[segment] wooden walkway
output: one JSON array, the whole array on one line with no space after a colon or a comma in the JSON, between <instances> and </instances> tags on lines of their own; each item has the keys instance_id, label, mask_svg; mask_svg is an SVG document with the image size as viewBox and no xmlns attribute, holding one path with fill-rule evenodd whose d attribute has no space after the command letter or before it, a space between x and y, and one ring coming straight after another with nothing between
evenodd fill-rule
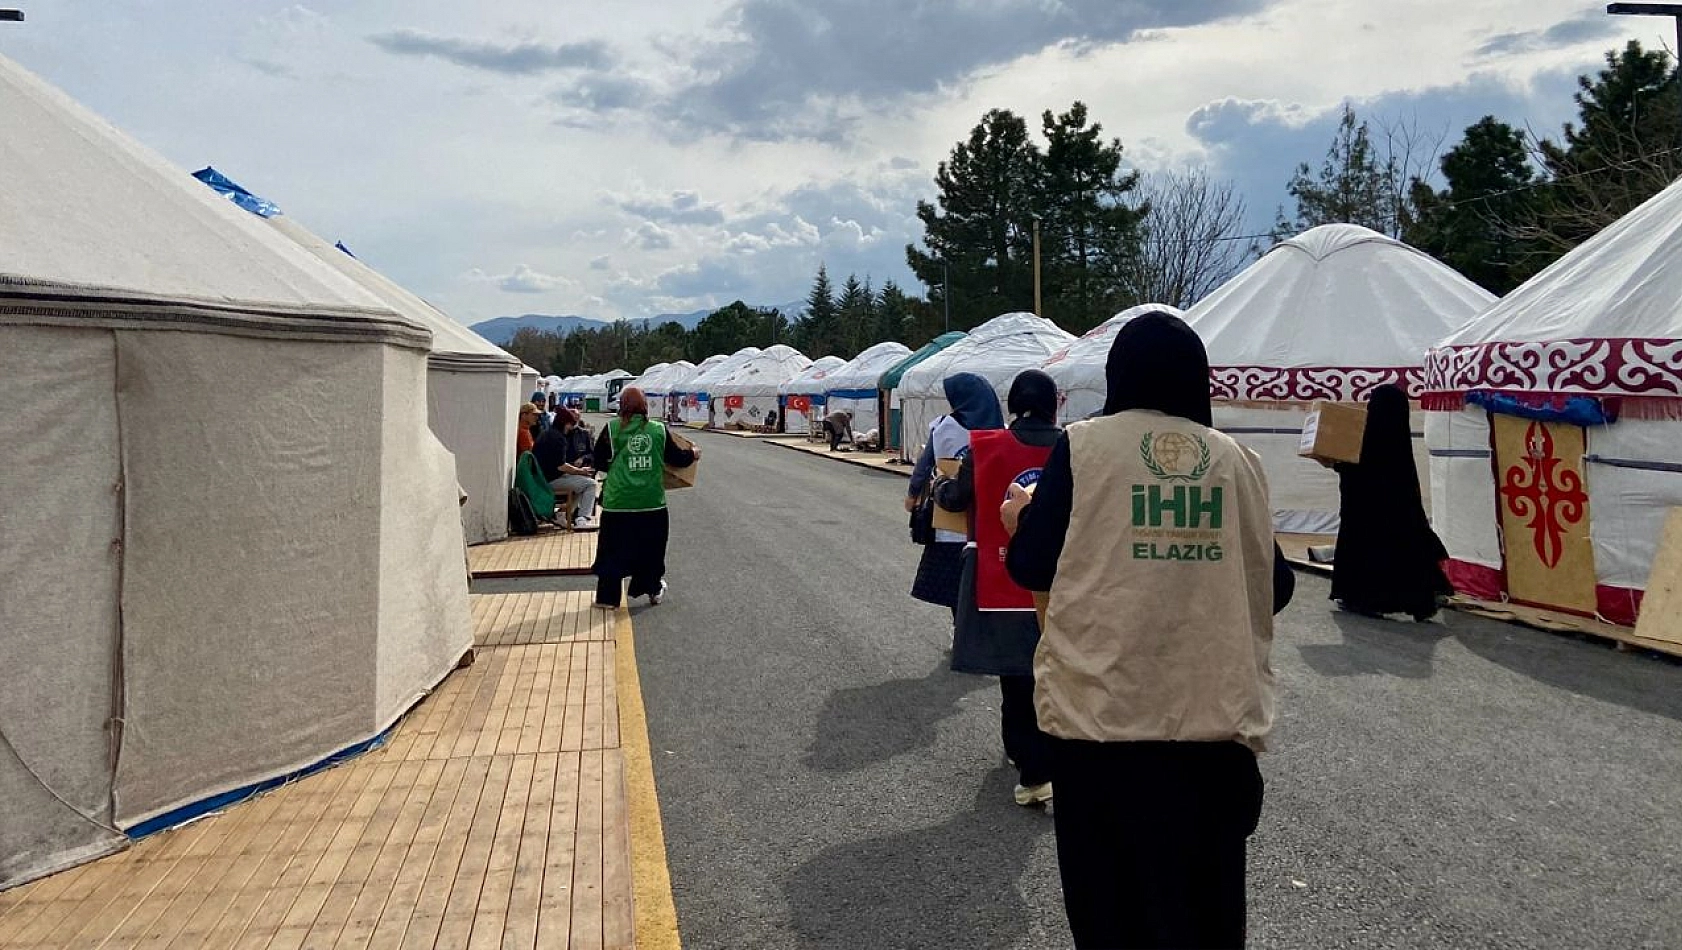
<instances>
[{"instance_id":1,"label":"wooden walkway","mask_svg":"<svg viewBox=\"0 0 1682 950\"><path fill-rule=\"evenodd\" d=\"M535 536L510 538L499 542L468 547L469 570L473 577L500 577L560 574L564 575L589 574L595 557L598 532L569 532L545 526Z\"/></svg>"},{"instance_id":2,"label":"wooden walkway","mask_svg":"<svg viewBox=\"0 0 1682 950\"><path fill-rule=\"evenodd\" d=\"M768 440L768 444L827 459L874 470L891 472L909 477L913 466L897 463L897 455L867 452L830 452L826 442L817 442L777 440Z\"/></svg>"},{"instance_id":3,"label":"wooden walkway","mask_svg":"<svg viewBox=\"0 0 1682 950\"><path fill-rule=\"evenodd\" d=\"M0 894L0 948L188 947L193 948L630 948L635 945L631 850L616 679L615 615L588 607L588 593L475 595L476 663L455 673L398 725L386 746L201 820L139 841L124 852Z\"/></svg>"}]
</instances>

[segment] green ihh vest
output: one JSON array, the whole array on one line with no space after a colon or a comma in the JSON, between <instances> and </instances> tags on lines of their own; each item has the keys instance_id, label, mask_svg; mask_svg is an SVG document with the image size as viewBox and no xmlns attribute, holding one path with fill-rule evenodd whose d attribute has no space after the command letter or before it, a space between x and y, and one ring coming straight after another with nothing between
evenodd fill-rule
<instances>
[{"instance_id":1,"label":"green ihh vest","mask_svg":"<svg viewBox=\"0 0 1682 950\"><path fill-rule=\"evenodd\" d=\"M626 426L618 417L609 421L608 430L613 456L605 481L603 497L603 510L635 512L656 510L665 507L664 470L664 452L666 433L663 425L639 416Z\"/></svg>"}]
</instances>

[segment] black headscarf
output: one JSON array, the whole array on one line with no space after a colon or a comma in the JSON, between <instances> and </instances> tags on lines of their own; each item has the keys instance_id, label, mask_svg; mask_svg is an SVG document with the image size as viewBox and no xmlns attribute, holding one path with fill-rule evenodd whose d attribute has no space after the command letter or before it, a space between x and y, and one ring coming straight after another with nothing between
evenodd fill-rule
<instances>
[{"instance_id":1,"label":"black headscarf","mask_svg":"<svg viewBox=\"0 0 1682 950\"><path fill-rule=\"evenodd\" d=\"M1055 381L1047 374L1035 368L1021 372L1014 380L1008 394L1007 401L1008 411L1012 416L1037 419L1049 423L1056 422L1057 400L1057 389Z\"/></svg>"},{"instance_id":2,"label":"black headscarf","mask_svg":"<svg viewBox=\"0 0 1682 950\"><path fill-rule=\"evenodd\" d=\"M1386 384L1375 388L1368 402L1359 466L1369 473L1369 477L1381 478L1389 483L1388 489L1418 502L1423 498L1413 455L1409 403L1406 394L1397 386Z\"/></svg>"},{"instance_id":3,"label":"black headscarf","mask_svg":"<svg viewBox=\"0 0 1682 950\"><path fill-rule=\"evenodd\" d=\"M972 431L1005 428L996 392L988 382L980 376L969 373L959 373L944 379L943 384L944 391L952 410L950 416L966 429Z\"/></svg>"},{"instance_id":4,"label":"black headscarf","mask_svg":"<svg viewBox=\"0 0 1682 950\"><path fill-rule=\"evenodd\" d=\"M1103 416L1135 409L1154 410L1212 427L1209 364L1206 349L1195 331L1179 318L1163 312L1149 312L1127 322L1116 335L1106 363L1107 396Z\"/></svg>"}]
</instances>

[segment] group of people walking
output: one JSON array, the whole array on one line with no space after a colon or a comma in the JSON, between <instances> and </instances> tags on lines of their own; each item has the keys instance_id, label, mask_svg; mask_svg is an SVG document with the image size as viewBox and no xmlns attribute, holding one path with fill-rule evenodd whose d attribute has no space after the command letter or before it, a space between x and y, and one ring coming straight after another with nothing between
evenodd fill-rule
<instances>
[{"instance_id":1,"label":"group of people walking","mask_svg":"<svg viewBox=\"0 0 1682 950\"><path fill-rule=\"evenodd\" d=\"M1051 801L1066 912L1077 948L1237 948L1244 944L1246 843L1260 821L1264 784L1257 762L1274 722L1276 692L1270 661L1274 615L1290 603L1295 577L1275 542L1266 479L1257 455L1213 427L1209 363L1203 343L1187 323L1161 312L1133 319L1118 332L1106 364L1107 398L1101 414L1059 429L1055 383L1037 370L1018 375L1007 397L1008 428L992 387L982 378L962 373L944 381L951 412L934 421L905 498L915 536L926 542L911 593L918 599L949 608L953 617L952 669L999 677L1001 732L1006 755L1018 772L1014 801L1025 806ZM1345 494L1333 594L1350 611L1431 616L1442 588L1439 545L1425 518L1411 454L1406 395L1397 390L1374 397L1361 463L1339 467ZM968 530L918 531L930 505L964 515ZM940 474L940 459L958 460L956 473Z\"/></svg>"}]
</instances>

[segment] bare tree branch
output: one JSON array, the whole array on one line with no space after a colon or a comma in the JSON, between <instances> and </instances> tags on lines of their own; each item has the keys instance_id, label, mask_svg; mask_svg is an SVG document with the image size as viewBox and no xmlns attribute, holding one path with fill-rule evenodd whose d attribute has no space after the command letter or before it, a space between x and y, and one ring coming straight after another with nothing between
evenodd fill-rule
<instances>
[{"instance_id":1,"label":"bare tree branch","mask_svg":"<svg viewBox=\"0 0 1682 950\"><path fill-rule=\"evenodd\" d=\"M1127 264L1126 275L1133 296L1140 301L1162 303L1188 308L1239 271L1258 251L1255 242L1238 239L1243 235L1247 207L1230 182L1211 180L1203 169L1178 173L1159 173L1142 176L1133 200L1146 209L1138 254Z\"/></svg>"}]
</instances>

